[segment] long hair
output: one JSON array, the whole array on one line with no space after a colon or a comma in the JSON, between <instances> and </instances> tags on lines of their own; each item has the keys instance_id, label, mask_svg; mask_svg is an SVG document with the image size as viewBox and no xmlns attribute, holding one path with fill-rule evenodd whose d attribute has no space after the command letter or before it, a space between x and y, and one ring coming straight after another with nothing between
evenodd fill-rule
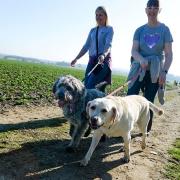
<instances>
[{"instance_id":1,"label":"long hair","mask_svg":"<svg viewBox=\"0 0 180 180\"><path fill-rule=\"evenodd\" d=\"M106 19L105 26L109 25L108 24L108 17L107 12L104 6L100 6L96 8L95 13L98 11L102 11L105 16L106 16Z\"/></svg>"}]
</instances>

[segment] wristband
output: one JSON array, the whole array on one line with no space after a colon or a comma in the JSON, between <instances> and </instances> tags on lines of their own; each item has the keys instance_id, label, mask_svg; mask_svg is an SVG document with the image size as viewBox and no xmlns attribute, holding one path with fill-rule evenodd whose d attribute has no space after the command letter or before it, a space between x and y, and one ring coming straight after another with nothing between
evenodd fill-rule
<instances>
[{"instance_id":1,"label":"wristband","mask_svg":"<svg viewBox=\"0 0 180 180\"><path fill-rule=\"evenodd\" d=\"M164 72L167 74L169 72L166 70L161 71Z\"/></svg>"}]
</instances>

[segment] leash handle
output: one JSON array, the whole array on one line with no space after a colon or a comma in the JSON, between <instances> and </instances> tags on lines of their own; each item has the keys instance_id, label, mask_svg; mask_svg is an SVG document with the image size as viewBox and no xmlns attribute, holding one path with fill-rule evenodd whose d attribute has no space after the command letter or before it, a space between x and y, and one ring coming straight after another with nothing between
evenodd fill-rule
<instances>
[{"instance_id":1,"label":"leash handle","mask_svg":"<svg viewBox=\"0 0 180 180\"><path fill-rule=\"evenodd\" d=\"M101 64L99 61L92 69L88 74L89 77L91 74L96 68L99 64Z\"/></svg>"}]
</instances>

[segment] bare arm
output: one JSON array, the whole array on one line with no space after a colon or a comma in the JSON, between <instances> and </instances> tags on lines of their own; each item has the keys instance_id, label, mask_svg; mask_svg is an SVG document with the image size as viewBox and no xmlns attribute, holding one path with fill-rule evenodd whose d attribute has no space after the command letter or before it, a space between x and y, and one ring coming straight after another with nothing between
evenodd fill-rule
<instances>
[{"instance_id":1,"label":"bare arm","mask_svg":"<svg viewBox=\"0 0 180 180\"><path fill-rule=\"evenodd\" d=\"M163 70L167 70L168 71L171 65L173 58L172 47L172 43L166 43L165 46L164 50L165 54L165 61L164 65Z\"/></svg>"},{"instance_id":2,"label":"bare arm","mask_svg":"<svg viewBox=\"0 0 180 180\"><path fill-rule=\"evenodd\" d=\"M77 60L81 58L87 51L86 51L83 47L78 54L75 59Z\"/></svg>"},{"instance_id":3,"label":"bare arm","mask_svg":"<svg viewBox=\"0 0 180 180\"><path fill-rule=\"evenodd\" d=\"M91 39L91 31L90 31L87 39L86 42L76 57L76 58L71 61L71 66L75 66L76 63L78 59L80 59L88 50L90 45Z\"/></svg>"},{"instance_id":4,"label":"bare arm","mask_svg":"<svg viewBox=\"0 0 180 180\"><path fill-rule=\"evenodd\" d=\"M79 59L88 51L86 50L83 48L82 48L74 60L71 61L71 66L74 66L78 59Z\"/></svg>"},{"instance_id":5,"label":"bare arm","mask_svg":"<svg viewBox=\"0 0 180 180\"><path fill-rule=\"evenodd\" d=\"M139 52L139 41L135 40L133 42L131 53L133 58L138 61L140 62L142 69L145 69L148 65L148 63L145 59Z\"/></svg>"},{"instance_id":6,"label":"bare arm","mask_svg":"<svg viewBox=\"0 0 180 180\"><path fill-rule=\"evenodd\" d=\"M160 72L159 80L159 84L164 84L166 80L166 75L171 65L173 59L172 44L173 43L165 43L164 51L165 55L165 60L163 68L161 74Z\"/></svg>"}]
</instances>

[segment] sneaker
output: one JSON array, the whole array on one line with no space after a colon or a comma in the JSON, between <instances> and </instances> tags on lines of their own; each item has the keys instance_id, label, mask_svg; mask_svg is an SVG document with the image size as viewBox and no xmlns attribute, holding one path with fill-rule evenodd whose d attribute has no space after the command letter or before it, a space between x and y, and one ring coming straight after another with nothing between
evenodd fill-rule
<instances>
[{"instance_id":1,"label":"sneaker","mask_svg":"<svg viewBox=\"0 0 180 180\"><path fill-rule=\"evenodd\" d=\"M165 98L164 100L165 96L165 89L163 85L159 87L158 92L158 99L160 104L163 105L165 102Z\"/></svg>"}]
</instances>

